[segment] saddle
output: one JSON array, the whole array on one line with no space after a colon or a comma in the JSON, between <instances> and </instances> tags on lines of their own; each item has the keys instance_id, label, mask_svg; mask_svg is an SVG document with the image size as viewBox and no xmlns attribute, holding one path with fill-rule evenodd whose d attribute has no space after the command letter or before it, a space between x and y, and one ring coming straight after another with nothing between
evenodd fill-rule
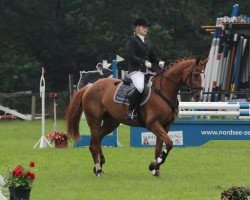
<instances>
[{"instance_id":1,"label":"saddle","mask_svg":"<svg viewBox=\"0 0 250 200\"><path fill-rule=\"evenodd\" d=\"M131 97L135 89L136 89L132 81L129 77L125 77L122 81L118 86L114 94L114 100L116 103L129 105ZM145 82L144 91L141 98L140 102L140 106L144 105L146 103L150 96L151 92L151 88L152 84L151 80L153 77L153 75L151 74L145 74Z\"/></svg>"}]
</instances>

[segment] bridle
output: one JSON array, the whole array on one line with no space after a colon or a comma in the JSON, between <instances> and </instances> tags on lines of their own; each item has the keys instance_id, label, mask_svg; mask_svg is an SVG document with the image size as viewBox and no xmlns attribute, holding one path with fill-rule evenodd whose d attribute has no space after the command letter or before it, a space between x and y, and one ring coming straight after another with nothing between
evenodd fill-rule
<instances>
[{"instance_id":1,"label":"bridle","mask_svg":"<svg viewBox=\"0 0 250 200\"><path fill-rule=\"evenodd\" d=\"M185 91L193 94L203 89L203 87L193 87L192 80L193 82L193 71L194 69L201 73L203 73L204 72L196 68L196 64L195 66L196 60L192 65L186 78L184 82L184 85L180 84L164 75L163 72L168 68L164 68L158 72L155 73L160 76L161 76L160 83L160 89L157 89L157 93L159 90L159 92L161 91L162 83L162 78L166 79L170 82L171 82L176 85L177 85L178 88L181 88L185 90ZM155 82L156 78L154 81ZM153 84L154 86L154 83Z\"/></svg>"},{"instance_id":2,"label":"bridle","mask_svg":"<svg viewBox=\"0 0 250 200\"><path fill-rule=\"evenodd\" d=\"M194 69L200 71L198 72L202 73L202 71L198 70L195 65L196 61L195 61L190 69L188 74L185 80L184 85L180 84L164 75L163 72L169 68L164 68L158 72L156 72L156 76L157 76L157 75L161 77L160 80L160 87L159 89L155 87L155 85L156 77L155 77L154 81L152 85L152 90L162 98L171 108L173 113L177 112L179 103L177 99L176 102L173 102L164 95L163 95L161 91L162 87L162 80L165 79L174 84L177 85L178 89L182 88L193 95L204 88L200 87L195 87L197 88L192 87L192 79L193 71ZM188 84L187 82L188 80Z\"/></svg>"},{"instance_id":3,"label":"bridle","mask_svg":"<svg viewBox=\"0 0 250 200\"><path fill-rule=\"evenodd\" d=\"M193 94L197 92L198 91L200 91L204 88L202 87L193 87L193 73L194 69L198 71L200 74L203 73L205 73L201 70L197 69L195 63L197 62L195 61L190 69L188 74L184 82L184 85L181 85L181 86L184 90ZM187 82L189 78L189 82L187 84Z\"/></svg>"}]
</instances>

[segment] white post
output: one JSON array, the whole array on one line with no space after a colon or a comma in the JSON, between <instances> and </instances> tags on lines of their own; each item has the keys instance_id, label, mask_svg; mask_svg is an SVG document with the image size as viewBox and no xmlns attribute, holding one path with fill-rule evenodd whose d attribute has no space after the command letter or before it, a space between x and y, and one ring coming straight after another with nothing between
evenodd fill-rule
<instances>
[{"instance_id":1,"label":"white post","mask_svg":"<svg viewBox=\"0 0 250 200\"><path fill-rule=\"evenodd\" d=\"M46 143L50 146L52 147L48 140L46 139L45 134L45 84L44 73L44 69L42 66L42 73L40 81L40 96L42 100L42 129L42 135L39 141L35 144L34 148L36 148L36 147L40 142L40 148L46 148Z\"/></svg>"},{"instance_id":2,"label":"white post","mask_svg":"<svg viewBox=\"0 0 250 200\"><path fill-rule=\"evenodd\" d=\"M56 114L57 116L56 111L57 104L56 101L56 97L54 97L54 132L56 130L57 124L57 119Z\"/></svg>"}]
</instances>

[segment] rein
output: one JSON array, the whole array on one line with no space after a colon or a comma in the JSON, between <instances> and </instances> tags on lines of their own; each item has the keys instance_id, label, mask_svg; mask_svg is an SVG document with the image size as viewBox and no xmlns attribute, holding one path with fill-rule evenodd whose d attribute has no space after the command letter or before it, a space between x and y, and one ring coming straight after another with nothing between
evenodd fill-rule
<instances>
[{"instance_id":1,"label":"rein","mask_svg":"<svg viewBox=\"0 0 250 200\"><path fill-rule=\"evenodd\" d=\"M184 86L171 79L164 75L163 76L163 72L167 69L166 68L162 70L159 71L161 72L157 72L156 71L157 75L161 76L160 85L160 89L156 89L158 90L156 91L160 90L159 91L161 90L162 78L164 78L176 85L179 87L177 88L182 88L186 91L189 92L194 93L193 90L197 89L201 90L204 88L200 87L194 88L192 86L192 77L193 71L195 68L198 72L203 73L203 71L198 70L195 65L195 61L190 69L188 74L184 82L185 85ZM189 82L187 84L187 82L189 78Z\"/></svg>"},{"instance_id":2,"label":"rein","mask_svg":"<svg viewBox=\"0 0 250 200\"><path fill-rule=\"evenodd\" d=\"M173 83L179 87L179 84L171 79L162 74L166 69L167 68L160 70L160 72L156 72L157 74L155 75L159 75L161 77L160 82L160 89L158 89L155 87L155 83L156 79L155 77L152 87L152 90L158 95L170 106L173 113L177 111L178 109L178 107L179 103L177 99L177 106L174 106L172 102L165 96L161 93L162 83L162 78L164 78Z\"/></svg>"},{"instance_id":3,"label":"rein","mask_svg":"<svg viewBox=\"0 0 250 200\"><path fill-rule=\"evenodd\" d=\"M201 87L197 88L193 88L192 85L192 80L193 70L195 69L202 73L202 72L198 70L195 66L195 62L196 63L195 61L190 69L188 74L184 83L185 84L184 86L171 79L164 75L163 76L163 72L167 69L165 68L163 69L158 72L155 73L161 77L160 80L160 87L158 90L155 86L156 77L154 80L152 88L155 93L159 95L162 99L168 103L171 108L173 112L177 112L176 111L178 108L179 103L177 99L177 106L174 106L172 102L164 95L161 92L162 84L162 80L163 78L168 80L170 82L174 84L179 88L181 87L182 88L186 91L189 92L194 93L193 89L194 90L198 89L200 90L204 89ZM188 83L186 82L189 81Z\"/></svg>"}]
</instances>

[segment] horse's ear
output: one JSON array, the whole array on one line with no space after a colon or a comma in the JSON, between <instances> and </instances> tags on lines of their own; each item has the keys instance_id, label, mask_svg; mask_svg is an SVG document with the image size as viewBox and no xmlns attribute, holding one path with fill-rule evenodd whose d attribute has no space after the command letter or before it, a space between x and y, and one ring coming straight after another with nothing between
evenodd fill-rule
<instances>
[{"instance_id":1,"label":"horse's ear","mask_svg":"<svg viewBox=\"0 0 250 200\"><path fill-rule=\"evenodd\" d=\"M201 59L201 56L198 56L196 59L196 65L198 65Z\"/></svg>"},{"instance_id":2,"label":"horse's ear","mask_svg":"<svg viewBox=\"0 0 250 200\"><path fill-rule=\"evenodd\" d=\"M209 57L203 61L202 62L203 65L206 65L209 59Z\"/></svg>"}]
</instances>

